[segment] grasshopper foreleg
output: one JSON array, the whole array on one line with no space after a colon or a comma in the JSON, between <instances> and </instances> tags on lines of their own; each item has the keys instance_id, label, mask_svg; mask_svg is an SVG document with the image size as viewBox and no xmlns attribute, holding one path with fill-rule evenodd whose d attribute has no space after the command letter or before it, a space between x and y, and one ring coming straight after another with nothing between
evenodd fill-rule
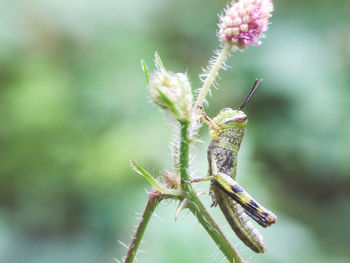
<instances>
[{"instance_id":1,"label":"grasshopper foreleg","mask_svg":"<svg viewBox=\"0 0 350 263\"><path fill-rule=\"evenodd\" d=\"M214 129L218 131L220 131L220 129L217 125L205 112L203 107L198 105L197 104L197 108L200 110L201 116L201 120L206 124Z\"/></svg>"}]
</instances>

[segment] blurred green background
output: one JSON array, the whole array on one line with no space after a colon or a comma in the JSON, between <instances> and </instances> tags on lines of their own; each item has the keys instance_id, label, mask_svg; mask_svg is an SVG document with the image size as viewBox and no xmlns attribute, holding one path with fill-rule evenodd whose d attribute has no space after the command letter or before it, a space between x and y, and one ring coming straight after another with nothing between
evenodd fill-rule
<instances>
[{"instance_id":1,"label":"blurred green background","mask_svg":"<svg viewBox=\"0 0 350 263\"><path fill-rule=\"evenodd\" d=\"M1 0L0 8L0 262L22 263L65 262L104 263L122 259L127 250L123 245L129 243L147 199L148 183L129 168L129 160L133 159L156 175L165 167L171 168L168 143L172 136L172 131L160 112L150 103L140 62L143 57L151 67L154 50L159 52L167 68L177 72L188 72L194 89L200 86L198 75L218 46L216 35L217 16L227 1L94 0L62 1L38 0L29 1ZM253 196L278 216L278 223L262 231L269 251L263 255L254 254L235 237L217 207L209 209L247 262L349 262L350 254L350 160L350 63L349 0L292 1L276 1L271 25L261 46L235 53L228 62L231 69L221 73L220 87L209 100L208 115L213 116L223 107L237 107L246 95L255 78L264 78L264 84L246 108L249 124L239 157L238 180ZM147 229L137 262L226 262L219 250L191 214L186 212L174 223L175 202L166 202L158 208ZM209 139L206 127L201 131L205 142L197 149L198 157L194 163L198 176L204 176L207 170L206 151ZM208 192L208 182L195 186L200 191ZM207 195L201 198L208 207L211 201Z\"/></svg>"}]
</instances>

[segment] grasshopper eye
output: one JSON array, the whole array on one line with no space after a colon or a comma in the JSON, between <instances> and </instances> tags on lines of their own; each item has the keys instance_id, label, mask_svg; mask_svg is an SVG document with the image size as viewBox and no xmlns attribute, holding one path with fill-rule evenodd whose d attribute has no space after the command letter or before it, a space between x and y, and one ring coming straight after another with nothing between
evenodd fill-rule
<instances>
[{"instance_id":1,"label":"grasshopper eye","mask_svg":"<svg viewBox=\"0 0 350 263\"><path fill-rule=\"evenodd\" d=\"M243 122L247 120L247 116L245 115L242 115L234 117L235 118L231 121L239 122Z\"/></svg>"}]
</instances>

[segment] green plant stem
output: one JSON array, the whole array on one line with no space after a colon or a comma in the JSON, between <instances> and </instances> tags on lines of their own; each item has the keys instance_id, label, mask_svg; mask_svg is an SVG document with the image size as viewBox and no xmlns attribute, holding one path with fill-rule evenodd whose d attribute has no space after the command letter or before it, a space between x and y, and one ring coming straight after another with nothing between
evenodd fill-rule
<instances>
[{"instance_id":1,"label":"green plant stem","mask_svg":"<svg viewBox=\"0 0 350 263\"><path fill-rule=\"evenodd\" d=\"M222 252L230 262L242 263L244 262L232 245L229 242L217 225L208 213L204 206L193 189L191 184L184 183L182 186L183 190L188 201L188 207L192 213L196 216L198 220L214 241ZM189 147L190 143L189 136L189 122L181 122L181 131L180 154L180 175L182 180L188 181L190 178L188 173L189 163Z\"/></svg>"},{"instance_id":2,"label":"green plant stem","mask_svg":"<svg viewBox=\"0 0 350 263\"><path fill-rule=\"evenodd\" d=\"M182 121L184 122L180 122L181 129L180 136L181 140L180 145L180 156L179 160L180 164L180 173L181 179L188 181L190 179L189 176L188 170L189 166L189 146L190 148L189 141L190 141L189 134L189 122L187 121ZM183 184L183 186L190 186L186 189L191 189L191 185L189 184Z\"/></svg>"},{"instance_id":3,"label":"green plant stem","mask_svg":"<svg viewBox=\"0 0 350 263\"><path fill-rule=\"evenodd\" d=\"M213 63L201 88L195 104L195 106L202 106L204 100L208 93L210 89L212 84L217 76L219 71L224 63L228 57L232 48L232 44L231 44L226 43L224 47L220 52Z\"/></svg>"},{"instance_id":4,"label":"green plant stem","mask_svg":"<svg viewBox=\"0 0 350 263\"><path fill-rule=\"evenodd\" d=\"M141 220L139 224L136 232L134 236L131 244L129 248L128 253L124 262L125 263L132 263L137 253L138 248L142 239L144 233L147 227L149 221L155 209L158 205L162 199L172 197L163 194L156 190L152 190L152 192L150 193L148 201Z\"/></svg>"},{"instance_id":5,"label":"green plant stem","mask_svg":"<svg viewBox=\"0 0 350 263\"><path fill-rule=\"evenodd\" d=\"M189 202L188 206L191 212L196 216L198 220L211 237L218 247L222 252L228 260L230 262L240 263L244 263L244 261L235 249L230 243L222 232L221 230L209 214L198 197L195 193L191 193L191 197L189 198L190 202Z\"/></svg>"}]
</instances>

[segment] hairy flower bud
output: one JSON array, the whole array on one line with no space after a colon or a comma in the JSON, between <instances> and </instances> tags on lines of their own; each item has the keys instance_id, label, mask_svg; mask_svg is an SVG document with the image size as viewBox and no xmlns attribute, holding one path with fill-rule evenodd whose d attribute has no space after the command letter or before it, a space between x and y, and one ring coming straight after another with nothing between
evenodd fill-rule
<instances>
[{"instance_id":1,"label":"hairy flower bud","mask_svg":"<svg viewBox=\"0 0 350 263\"><path fill-rule=\"evenodd\" d=\"M167 71L163 68L161 68L151 75L149 81L149 88L151 97L154 102L162 108L168 110L179 120L189 120L191 117L193 99L191 87L190 83L186 75L182 73L175 73Z\"/></svg>"},{"instance_id":2,"label":"hairy flower bud","mask_svg":"<svg viewBox=\"0 0 350 263\"><path fill-rule=\"evenodd\" d=\"M273 10L273 5L272 0L241 0L236 3L234 2L225 10L225 14L221 18L219 26L219 36L221 41L231 43L240 48L244 48L249 45L260 45L261 43L258 39L262 37L262 33L268 29L269 19Z\"/></svg>"}]
</instances>

